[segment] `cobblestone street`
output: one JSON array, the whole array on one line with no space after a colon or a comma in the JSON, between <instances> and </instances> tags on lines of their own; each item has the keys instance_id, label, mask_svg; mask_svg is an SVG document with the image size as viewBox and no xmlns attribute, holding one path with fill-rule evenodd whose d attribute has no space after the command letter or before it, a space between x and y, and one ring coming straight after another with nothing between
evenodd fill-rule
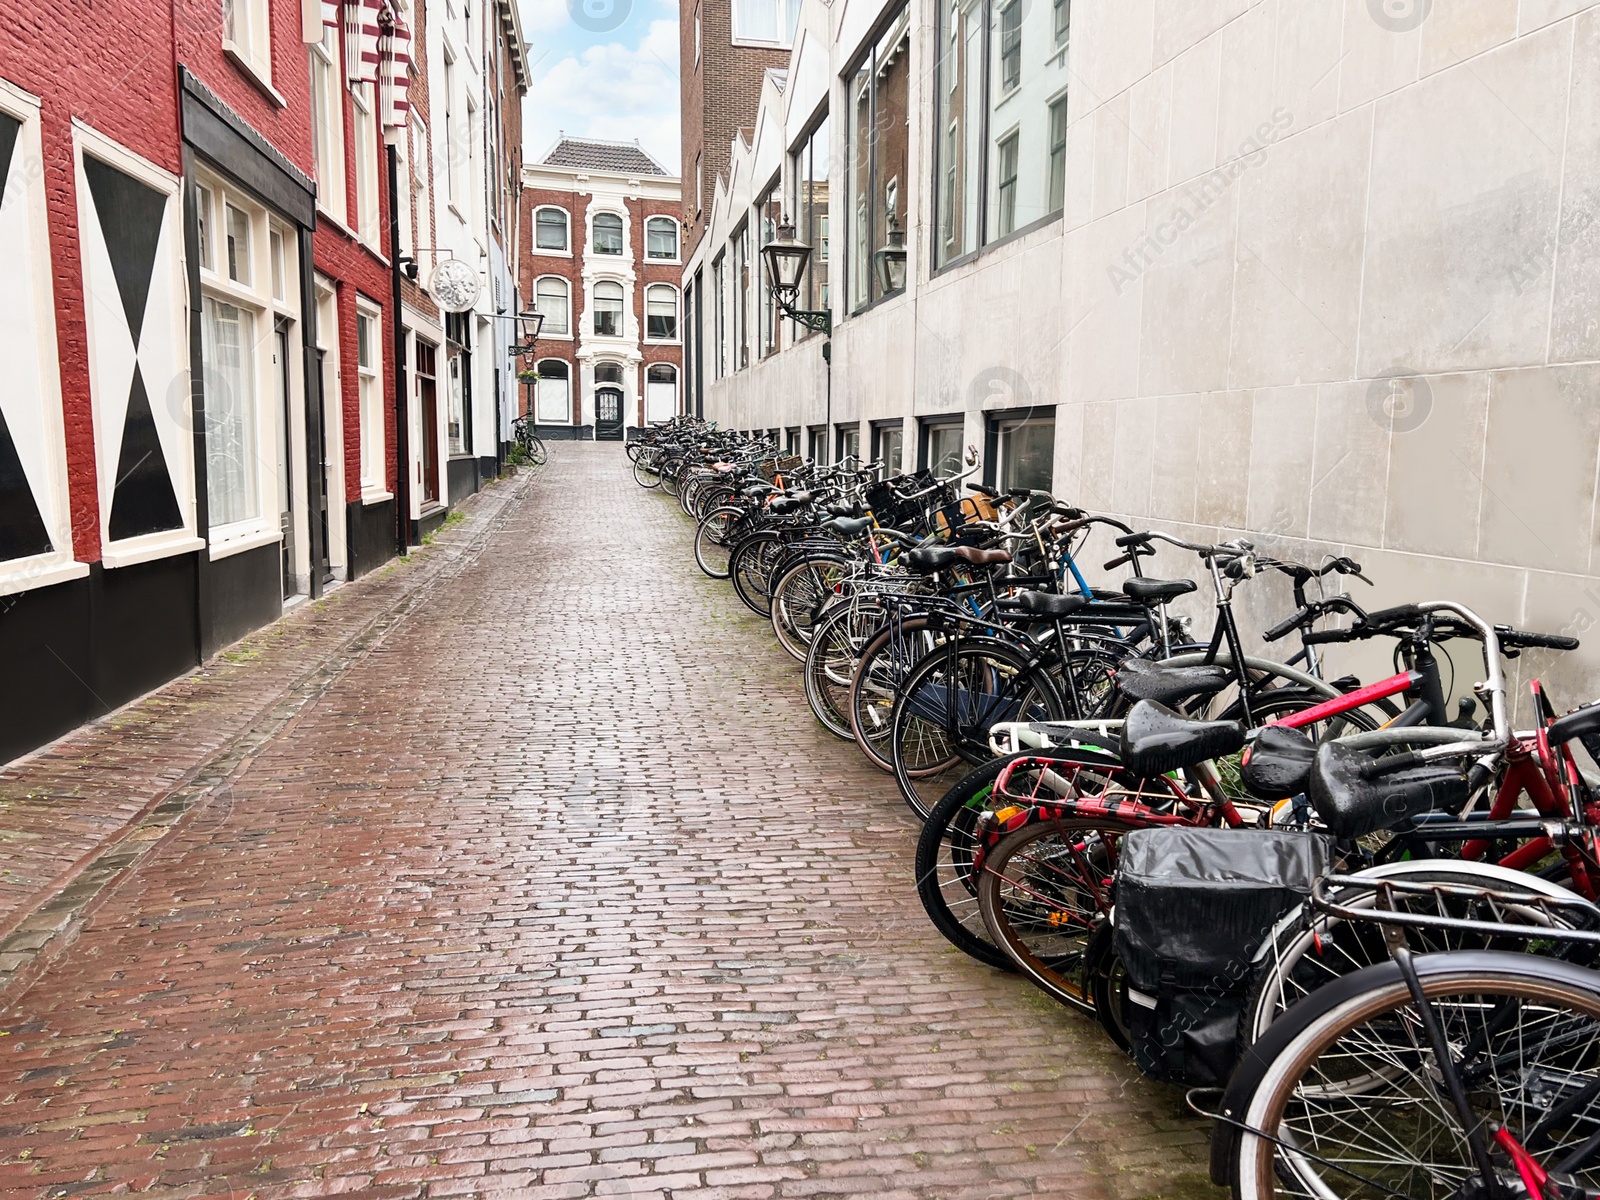
<instances>
[{"instance_id":1,"label":"cobblestone street","mask_svg":"<svg viewBox=\"0 0 1600 1200\"><path fill-rule=\"evenodd\" d=\"M923 915L910 874L916 825L889 778L813 723L793 664L726 585L694 569L690 524L669 497L635 487L619 445L556 442L546 470L491 487L426 549L258 632L200 671L0 773L0 818L8 860L0 893L0 1194L11 1196L675 1197L1202 1197L1206 1132L1174 1091L1143 1082L1092 1024L949 948Z\"/></svg>"}]
</instances>

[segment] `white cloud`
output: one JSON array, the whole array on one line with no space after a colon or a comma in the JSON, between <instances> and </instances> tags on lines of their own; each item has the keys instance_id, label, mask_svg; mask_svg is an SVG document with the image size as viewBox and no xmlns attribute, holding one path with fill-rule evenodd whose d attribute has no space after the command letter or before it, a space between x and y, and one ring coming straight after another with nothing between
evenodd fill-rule
<instances>
[{"instance_id":1,"label":"white cloud","mask_svg":"<svg viewBox=\"0 0 1600 1200\"><path fill-rule=\"evenodd\" d=\"M542 154L562 131L570 135L628 141L637 139L649 153L676 175L680 164L679 127L678 25L676 20L652 20L637 47L618 42L591 45L535 67L523 114L529 158ZM525 0L524 13L530 3L546 4L549 0Z\"/></svg>"}]
</instances>

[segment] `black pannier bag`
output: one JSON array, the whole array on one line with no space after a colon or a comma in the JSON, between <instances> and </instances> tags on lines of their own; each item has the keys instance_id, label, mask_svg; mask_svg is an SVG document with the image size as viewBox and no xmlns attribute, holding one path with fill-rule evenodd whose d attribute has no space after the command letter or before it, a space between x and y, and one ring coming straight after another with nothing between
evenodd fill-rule
<instances>
[{"instance_id":1,"label":"black pannier bag","mask_svg":"<svg viewBox=\"0 0 1600 1200\"><path fill-rule=\"evenodd\" d=\"M1144 1074L1165 1082L1194 1087L1223 1087L1237 1060L1241 1017L1254 972L1253 960L1277 922L1304 902L1315 879L1329 872L1331 840L1304 832L1167 827L1134 831L1123 839L1115 892L1115 949L1126 971L1125 1020L1135 1062Z\"/></svg>"}]
</instances>

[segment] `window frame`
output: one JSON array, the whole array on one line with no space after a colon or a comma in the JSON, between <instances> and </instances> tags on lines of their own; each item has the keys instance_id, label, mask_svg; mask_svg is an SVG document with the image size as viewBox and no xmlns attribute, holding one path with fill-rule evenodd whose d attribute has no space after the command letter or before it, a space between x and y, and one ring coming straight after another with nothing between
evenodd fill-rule
<instances>
[{"instance_id":1,"label":"window frame","mask_svg":"<svg viewBox=\"0 0 1600 1200\"><path fill-rule=\"evenodd\" d=\"M878 461L882 459L883 444L887 435L895 435L899 437L897 461L892 468L886 464L883 470L883 477L888 478L895 474L905 472L904 421L903 418L892 418L871 421L871 461Z\"/></svg>"},{"instance_id":2,"label":"window frame","mask_svg":"<svg viewBox=\"0 0 1600 1200\"><path fill-rule=\"evenodd\" d=\"M272 43L270 13L267 0L223 0L223 19L221 27L221 45L228 58L255 83L266 89L277 99L272 83ZM249 39L243 43L229 34L229 14L238 12L242 8L246 10L246 30Z\"/></svg>"},{"instance_id":3,"label":"window frame","mask_svg":"<svg viewBox=\"0 0 1600 1200\"><path fill-rule=\"evenodd\" d=\"M770 0L778 10L776 25L779 31L779 37L775 39L755 37L741 32L738 27L738 0L734 0L730 7L730 39L733 45L757 48L791 50L800 30L798 25L803 0Z\"/></svg>"},{"instance_id":4,"label":"window frame","mask_svg":"<svg viewBox=\"0 0 1600 1200\"><path fill-rule=\"evenodd\" d=\"M387 425L384 401L384 349L382 305L357 292L355 307L355 324L359 435L360 499L365 505L391 499L392 493L388 488L387 459ZM361 363L363 320L375 337L369 364Z\"/></svg>"},{"instance_id":5,"label":"window frame","mask_svg":"<svg viewBox=\"0 0 1600 1200\"><path fill-rule=\"evenodd\" d=\"M799 289L799 306L812 310L831 311L831 249L828 224L831 181L827 172L834 136L828 104L825 100L804 126L804 132L791 147L788 155L790 176L793 183L791 212L795 221L798 239L813 247ZM816 165L816 137L827 127L828 142L823 157L823 204L816 204L808 185L817 182L811 177ZM820 332L807 326L799 326L790 321L791 344L810 338Z\"/></svg>"},{"instance_id":6,"label":"window frame","mask_svg":"<svg viewBox=\"0 0 1600 1200\"><path fill-rule=\"evenodd\" d=\"M594 280L590 292L591 330L592 336L599 338L625 338L627 330L627 287L621 280L606 278ZM616 288L618 293L615 302L616 328L614 332L603 332L599 327L599 320L602 312L600 290L602 288ZM608 306L613 301L608 297L605 302ZM608 307L605 311L609 314L612 311Z\"/></svg>"},{"instance_id":7,"label":"window frame","mask_svg":"<svg viewBox=\"0 0 1600 1200\"><path fill-rule=\"evenodd\" d=\"M534 207L532 227L533 243L532 252L536 255L572 258L571 215L568 210L558 205L550 204L541 204ZM563 239L561 248L542 247L539 243L539 218L541 214L550 212L559 213L562 219Z\"/></svg>"},{"instance_id":8,"label":"window frame","mask_svg":"<svg viewBox=\"0 0 1600 1200\"><path fill-rule=\"evenodd\" d=\"M681 224L673 217L663 214L651 214L645 218L645 261L663 265L681 265ZM658 223L670 225L673 251L670 257L654 255L650 250L650 242L651 226Z\"/></svg>"},{"instance_id":9,"label":"window frame","mask_svg":"<svg viewBox=\"0 0 1600 1200\"><path fill-rule=\"evenodd\" d=\"M324 29L324 40L308 45L309 90L311 95L313 171L317 189L316 203L319 210L343 227L348 207L343 110L343 56L338 45L339 29L329 26ZM331 39L334 44L331 50L327 43ZM319 77L318 62L322 65Z\"/></svg>"},{"instance_id":10,"label":"window frame","mask_svg":"<svg viewBox=\"0 0 1600 1200\"><path fill-rule=\"evenodd\" d=\"M909 56L913 32L910 2L890 10L877 24L841 77L846 103L844 134L844 211L846 236L843 274L844 316L853 316L911 290L912 276L908 269L904 285L898 291L876 294L879 284L876 271L876 253L887 237L887 229L878 232L876 217L878 193L889 182L880 176L879 148L884 140L879 114L879 68L877 53L881 44L899 29ZM868 77L869 123L875 132L869 143L866 171L867 187L865 272L867 280L863 301L853 304L855 281L853 274L857 215L854 209L855 198L851 185L851 164L856 150L853 87L856 75L866 68ZM917 147L910 143L909 116L921 98L907 68L907 175L897 179L898 195L906 192L917 169ZM908 196L903 205L907 217L900 229L910 239L917 209Z\"/></svg>"},{"instance_id":11,"label":"window frame","mask_svg":"<svg viewBox=\"0 0 1600 1200\"><path fill-rule=\"evenodd\" d=\"M553 273L544 273L535 277L533 289L533 305L535 310L543 314L545 323L540 327L540 338L547 337L570 341L575 337L573 319L571 281L562 275ZM563 318L564 328L559 330L549 327L551 313L540 306L540 285L549 281L559 282L562 286L564 307Z\"/></svg>"},{"instance_id":12,"label":"window frame","mask_svg":"<svg viewBox=\"0 0 1600 1200\"><path fill-rule=\"evenodd\" d=\"M667 282L654 282L646 285L644 290L645 334L643 340L653 344L681 344L682 319L680 294L678 288ZM673 310L673 329L670 335L662 337L651 334L650 327L652 316L650 309L651 293L666 292L671 298Z\"/></svg>"},{"instance_id":13,"label":"window frame","mask_svg":"<svg viewBox=\"0 0 1600 1200\"><path fill-rule=\"evenodd\" d=\"M1053 484L1056 416L1053 404L1020 409L998 410L985 414L985 483L992 487L1012 486L1005 483L1011 464L1012 456L1008 437L1023 427L1049 425L1052 431L1051 444L1051 479L1044 484L1042 490L1050 491Z\"/></svg>"},{"instance_id":14,"label":"window frame","mask_svg":"<svg viewBox=\"0 0 1600 1200\"><path fill-rule=\"evenodd\" d=\"M731 274L733 327L732 334L733 361L731 373L746 369L750 364L749 344L750 318L750 248L749 244L750 222L747 214L728 238L732 264Z\"/></svg>"},{"instance_id":15,"label":"window frame","mask_svg":"<svg viewBox=\"0 0 1600 1200\"><path fill-rule=\"evenodd\" d=\"M852 455L859 460L861 436L860 420L853 422L836 422L834 428L835 462L842 463ZM846 448L847 444L853 447L847 455Z\"/></svg>"},{"instance_id":16,"label":"window frame","mask_svg":"<svg viewBox=\"0 0 1600 1200\"><path fill-rule=\"evenodd\" d=\"M982 69L980 77L980 105L976 114L981 126L977 140L979 185L976 192L976 246L940 262L940 238L945 227L947 203L940 183L946 169L946 129L934 140L930 149L935 187L930 199L935 236L929 239L929 267L932 277L965 265L988 252L1062 219L1065 205L1015 228L1007 235L988 236L991 150L999 141L993 135L995 105L992 100L994 58L991 42L996 0L982 0ZM940 99L951 90L945 79L947 61L942 49L951 32L946 26L948 8L942 3L935 5L933 36L935 52L932 70L935 101L933 115L935 125L948 124L951 115L940 110ZM1064 122L1070 119L1070 82L1051 93L1044 105L1045 119L1048 123L1050 108L1058 103L1066 104ZM1063 0L1068 10L1068 36L1050 47L1045 58L1064 62L1070 47L1070 0ZM1060 10L1061 5L1053 5L1052 14ZM1013 6L1026 0L1012 0Z\"/></svg>"},{"instance_id":17,"label":"window frame","mask_svg":"<svg viewBox=\"0 0 1600 1200\"><path fill-rule=\"evenodd\" d=\"M536 424L565 424L570 425L574 423L573 402L573 381L574 371L571 363L562 358L547 356L537 360L534 367L536 374L534 408L534 419ZM553 383L559 380L563 384L565 411L564 415L559 421L541 416L541 406L544 401L544 385L547 381ZM554 363L563 369L560 375L553 373L547 376L544 372L545 365Z\"/></svg>"},{"instance_id":18,"label":"window frame","mask_svg":"<svg viewBox=\"0 0 1600 1200\"><path fill-rule=\"evenodd\" d=\"M965 430L965 414L955 414L947 416L920 418L919 426L918 469L934 471L937 478L950 478L962 472L962 440ZM936 432L951 429L957 430L957 463L950 476L937 476L937 465L932 456L934 436Z\"/></svg>"},{"instance_id":19,"label":"window frame","mask_svg":"<svg viewBox=\"0 0 1600 1200\"><path fill-rule=\"evenodd\" d=\"M610 209L591 210L589 217L589 239L588 254L609 258L616 257L626 258L628 249L628 222L625 215ZM617 223L619 239L617 250L601 250L598 236L598 229L602 218L614 219Z\"/></svg>"}]
</instances>

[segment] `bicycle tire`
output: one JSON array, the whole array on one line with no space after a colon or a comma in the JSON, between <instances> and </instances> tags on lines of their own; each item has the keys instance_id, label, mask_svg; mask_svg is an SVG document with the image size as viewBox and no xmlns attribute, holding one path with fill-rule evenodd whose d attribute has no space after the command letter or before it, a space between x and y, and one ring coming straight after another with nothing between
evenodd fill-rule
<instances>
[{"instance_id":1,"label":"bicycle tire","mask_svg":"<svg viewBox=\"0 0 1600 1200\"><path fill-rule=\"evenodd\" d=\"M653 457L644 454L634 460L632 467L632 474L635 482L645 489L653 489L659 487L661 478Z\"/></svg>"},{"instance_id":2,"label":"bicycle tire","mask_svg":"<svg viewBox=\"0 0 1600 1200\"><path fill-rule=\"evenodd\" d=\"M888 742L892 729L893 704L900 682L926 653L944 640L936 635L937 624L926 615L893 619L873 635L863 648L851 683L848 712L853 736L868 761L884 772L893 773L894 767Z\"/></svg>"},{"instance_id":3,"label":"bicycle tire","mask_svg":"<svg viewBox=\"0 0 1600 1200\"><path fill-rule=\"evenodd\" d=\"M803 675L807 701L817 721L830 733L846 741L853 741L846 706L860 641L885 618L880 605L840 604L818 620L807 650Z\"/></svg>"},{"instance_id":4,"label":"bicycle tire","mask_svg":"<svg viewBox=\"0 0 1600 1200\"><path fill-rule=\"evenodd\" d=\"M770 599L767 592L771 563L782 549L778 533L768 530L758 530L739 542L731 552L729 564L730 579L740 600L756 614L765 618L770 617Z\"/></svg>"},{"instance_id":5,"label":"bicycle tire","mask_svg":"<svg viewBox=\"0 0 1600 1200\"><path fill-rule=\"evenodd\" d=\"M968 769L994 757L987 738L992 724L1010 720L1058 721L1066 717L1063 703L1050 675L1034 666L1025 652L989 638L971 638L935 648L907 676L896 697L891 722L890 745L896 781L908 806L923 820L945 790Z\"/></svg>"},{"instance_id":6,"label":"bicycle tire","mask_svg":"<svg viewBox=\"0 0 1600 1200\"><path fill-rule=\"evenodd\" d=\"M1303 1196L1338 1197L1356 1194L1354 1179L1372 1180L1381 1190L1410 1194L1396 1185L1420 1178L1434 1195L1458 1195L1476 1172L1454 1106L1442 1097L1411 989L1398 964L1392 961L1365 968L1318 991L1278 1021L1241 1066L1223 1099L1223 1109L1245 1126L1221 1128L1213 1146L1212 1178L1227 1179L1237 1200ZM1536 1125L1576 1084L1560 1081L1588 1078L1600 1033L1600 976L1569 964L1498 951L1465 951L1413 957L1418 982L1453 1054L1473 1056L1458 1065L1475 1083L1469 1095L1475 1125L1491 1121L1553 1165L1600 1120L1600 1099L1584 1097L1548 1131ZM1586 1192L1600 1187L1600 1170L1591 1157L1574 1174ZM1509 1195L1517 1173L1508 1168L1495 1191ZM1505 1021L1526 1016L1533 1027L1511 1030ZM1405 1036L1404 1047L1383 1044L1391 1030ZM1559 1139L1547 1152L1535 1133ZM1323 1116L1308 1120L1313 1105ZM1270 1131L1276 1142L1254 1132Z\"/></svg>"},{"instance_id":7,"label":"bicycle tire","mask_svg":"<svg viewBox=\"0 0 1600 1200\"><path fill-rule=\"evenodd\" d=\"M529 435L525 449L531 464L536 467L543 466L548 460L548 451L542 440L536 435Z\"/></svg>"},{"instance_id":8,"label":"bicycle tire","mask_svg":"<svg viewBox=\"0 0 1600 1200\"><path fill-rule=\"evenodd\" d=\"M778 644L796 661L805 662L813 625L838 597L833 587L849 568L849 560L838 554L821 554L808 557L790 566L775 581L771 590L769 618Z\"/></svg>"},{"instance_id":9,"label":"bicycle tire","mask_svg":"<svg viewBox=\"0 0 1600 1200\"><path fill-rule=\"evenodd\" d=\"M694 553L697 565L710 578L729 579L729 560L731 556L730 535L744 514L741 508L729 507L710 511L698 524L694 541Z\"/></svg>"}]
</instances>

